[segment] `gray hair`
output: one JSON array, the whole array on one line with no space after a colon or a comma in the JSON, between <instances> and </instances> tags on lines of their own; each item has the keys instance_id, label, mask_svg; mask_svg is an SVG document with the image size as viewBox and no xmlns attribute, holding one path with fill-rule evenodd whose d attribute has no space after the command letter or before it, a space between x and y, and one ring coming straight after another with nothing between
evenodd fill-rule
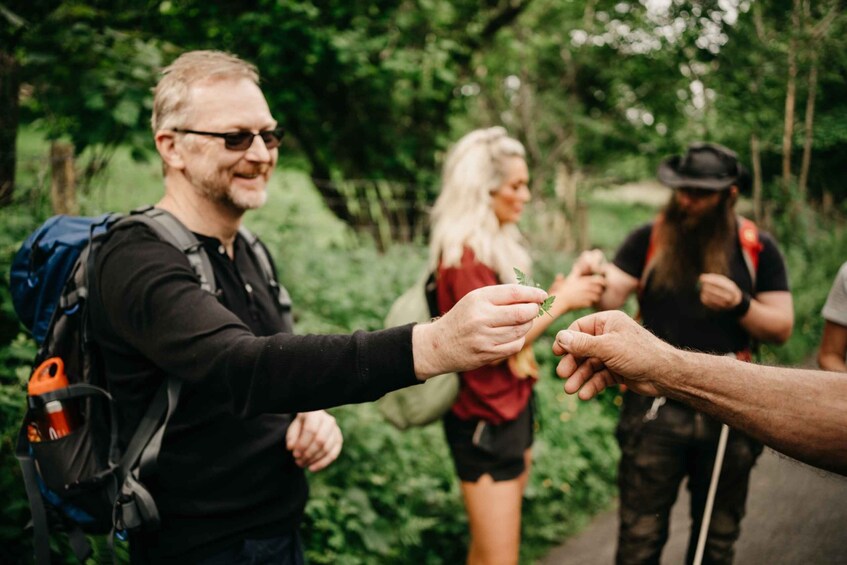
<instances>
[{"instance_id":1,"label":"gray hair","mask_svg":"<svg viewBox=\"0 0 847 565\"><path fill-rule=\"evenodd\" d=\"M190 105L191 87L198 83L218 80L247 79L258 85L260 77L255 66L231 54L220 51L200 50L187 52L181 55L162 71L162 77L154 89L154 101L151 122L154 133L159 130L183 127L186 119L186 111Z\"/></svg>"}]
</instances>

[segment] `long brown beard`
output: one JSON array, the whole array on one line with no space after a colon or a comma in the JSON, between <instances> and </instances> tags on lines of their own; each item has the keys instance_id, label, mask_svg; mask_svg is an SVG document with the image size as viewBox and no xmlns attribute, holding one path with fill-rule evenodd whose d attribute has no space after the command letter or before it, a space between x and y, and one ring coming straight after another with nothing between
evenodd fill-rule
<instances>
[{"instance_id":1,"label":"long brown beard","mask_svg":"<svg viewBox=\"0 0 847 565\"><path fill-rule=\"evenodd\" d=\"M657 236L656 259L651 278L651 289L674 292L695 289L701 273L715 273L729 276L729 256L736 237L736 222L734 211L735 200L727 190L716 207L699 218L690 217L681 210L674 195L665 209Z\"/></svg>"}]
</instances>

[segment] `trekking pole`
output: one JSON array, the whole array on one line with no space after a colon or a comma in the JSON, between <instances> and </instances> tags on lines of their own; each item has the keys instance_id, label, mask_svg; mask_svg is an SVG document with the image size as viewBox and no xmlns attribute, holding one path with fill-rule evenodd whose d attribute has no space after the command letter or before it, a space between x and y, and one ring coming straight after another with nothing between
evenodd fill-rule
<instances>
[{"instance_id":1,"label":"trekking pole","mask_svg":"<svg viewBox=\"0 0 847 565\"><path fill-rule=\"evenodd\" d=\"M700 532L693 565L701 565L705 548L705 544L708 534L713 506L725 453L729 430L727 424L722 424L711 481L701 522Z\"/></svg>"}]
</instances>

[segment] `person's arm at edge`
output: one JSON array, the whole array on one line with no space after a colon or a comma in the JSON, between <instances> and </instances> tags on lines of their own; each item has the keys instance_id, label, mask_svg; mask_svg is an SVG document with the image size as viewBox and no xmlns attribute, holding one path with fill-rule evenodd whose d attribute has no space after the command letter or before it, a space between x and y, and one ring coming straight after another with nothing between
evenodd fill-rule
<instances>
[{"instance_id":1,"label":"person's arm at edge","mask_svg":"<svg viewBox=\"0 0 847 565\"><path fill-rule=\"evenodd\" d=\"M824 326L818 358L818 364L821 369L830 371L847 372L847 362L845 362L845 354L847 354L847 327L837 323L827 320Z\"/></svg>"},{"instance_id":2,"label":"person's arm at edge","mask_svg":"<svg viewBox=\"0 0 847 565\"><path fill-rule=\"evenodd\" d=\"M777 450L797 459L847 476L847 378L838 373L755 365L728 358L678 350L655 337L621 312L610 312L588 316L573 323L570 329L559 333L554 348L555 354L569 353L560 362L557 373L566 380L565 391L587 401L611 384L626 384L639 393L654 396L663 395L682 401L758 439Z\"/></svg>"},{"instance_id":3,"label":"person's arm at edge","mask_svg":"<svg viewBox=\"0 0 847 565\"><path fill-rule=\"evenodd\" d=\"M727 358L689 352L680 352L679 364L658 371L657 379L668 396L685 402L735 428L742 430L777 450L797 459L843 474L847 474L847 379L837 373L754 365Z\"/></svg>"}]
</instances>

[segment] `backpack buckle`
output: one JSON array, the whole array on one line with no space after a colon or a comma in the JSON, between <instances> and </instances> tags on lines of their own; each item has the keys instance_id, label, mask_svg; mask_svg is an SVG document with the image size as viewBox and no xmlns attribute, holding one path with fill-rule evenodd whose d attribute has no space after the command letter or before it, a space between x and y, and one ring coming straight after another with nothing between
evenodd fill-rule
<instances>
[{"instance_id":1,"label":"backpack buckle","mask_svg":"<svg viewBox=\"0 0 847 565\"><path fill-rule=\"evenodd\" d=\"M147 529L155 529L161 524L158 509L152 497L147 489L129 475L126 479L121 489L121 495L117 498L113 510L113 523L115 530L134 530L143 526Z\"/></svg>"}]
</instances>

